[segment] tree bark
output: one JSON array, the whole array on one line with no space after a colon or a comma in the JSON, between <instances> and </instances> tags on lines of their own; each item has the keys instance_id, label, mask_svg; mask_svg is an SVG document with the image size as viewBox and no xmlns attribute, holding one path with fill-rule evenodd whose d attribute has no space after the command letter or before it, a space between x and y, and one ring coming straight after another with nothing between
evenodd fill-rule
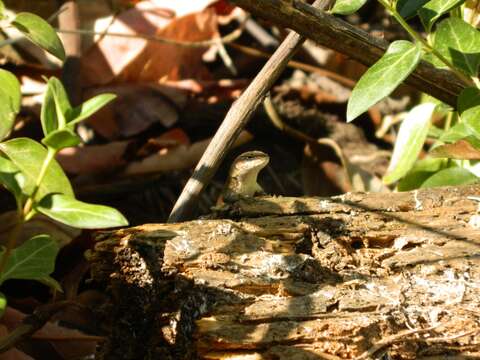
<instances>
[{"instance_id":1,"label":"tree bark","mask_svg":"<svg viewBox=\"0 0 480 360\"><path fill-rule=\"evenodd\" d=\"M112 331L102 350L101 359L161 359L357 359L378 357L385 353L389 358L406 359L423 358L449 354L456 358L480 356L480 224L476 202L468 197L480 193L480 184L456 188L441 188L394 194L349 194L331 198L262 197L242 200L217 212L222 219L206 219L174 224L153 224L99 234L95 248L87 256L92 265L92 275L95 281L106 284L111 289L113 302Z\"/></svg>"},{"instance_id":2,"label":"tree bark","mask_svg":"<svg viewBox=\"0 0 480 360\"><path fill-rule=\"evenodd\" d=\"M367 66L374 64L385 52L389 43L383 39L374 37L363 31L338 18L316 9L310 6L302 0L232 0L232 2L257 16L271 21L277 25L291 29L323 46L337 51ZM434 68L430 63L422 61L413 73L407 78L405 82L419 90L429 94L456 108L456 99L465 86L452 72Z\"/></svg>"}]
</instances>

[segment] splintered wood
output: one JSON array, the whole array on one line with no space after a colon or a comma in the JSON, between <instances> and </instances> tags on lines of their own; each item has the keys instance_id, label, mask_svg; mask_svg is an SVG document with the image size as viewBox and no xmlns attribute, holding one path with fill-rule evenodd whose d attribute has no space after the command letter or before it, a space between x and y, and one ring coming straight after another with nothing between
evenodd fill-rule
<instances>
[{"instance_id":1,"label":"splintered wood","mask_svg":"<svg viewBox=\"0 0 480 360\"><path fill-rule=\"evenodd\" d=\"M207 219L175 224L153 224L100 234L95 249L88 254L94 279L109 285L112 290L113 307L111 335L100 353L105 358L151 358L174 359L364 359L385 356L401 359L433 358L440 355L450 355L454 358L480 358L480 224L476 201L469 197L480 193L479 184L465 187L436 189L394 194L352 194L331 198L302 198L262 197L238 202L217 213L223 219Z\"/></svg>"}]
</instances>

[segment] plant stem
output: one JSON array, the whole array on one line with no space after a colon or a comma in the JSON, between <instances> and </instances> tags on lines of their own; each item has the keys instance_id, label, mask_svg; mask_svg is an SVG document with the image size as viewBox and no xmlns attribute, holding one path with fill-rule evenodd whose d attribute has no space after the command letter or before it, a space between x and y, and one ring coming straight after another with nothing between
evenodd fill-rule
<instances>
[{"instance_id":1,"label":"plant stem","mask_svg":"<svg viewBox=\"0 0 480 360\"><path fill-rule=\"evenodd\" d=\"M45 176L47 170L56 153L56 149L48 148L47 154L42 165L39 175L37 179L33 190L31 194L27 199L23 208L24 209L19 208L15 225L8 237L6 249L0 261L0 274L2 274L5 268L8 259L16 245L19 236L23 225L26 221L30 219L34 214L34 210L32 210L35 198L39 190L41 183ZM22 204L17 204L20 206Z\"/></svg>"},{"instance_id":2,"label":"plant stem","mask_svg":"<svg viewBox=\"0 0 480 360\"><path fill-rule=\"evenodd\" d=\"M456 74L458 78L468 86L472 86L473 84L472 79L465 75L461 72L447 59L435 49L420 35L410 26L396 10L393 6L390 6L387 1L383 0L378 0L392 15L397 21L410 35L416 41L421 43L426 51L431 53L435 56L441 61L448 67L450 68L452 72Z\"/></svg>"},{"instance_id":3,"label":"plant stem","mask_svg":"<svg viewBox=\"0 0 480 360\"><path fill-rule=\"evenodd\" d=\"M23 216L26 217L28 216L32 209L34 200L39 190L41 182L42 182L48 168L57 151L52 148L48 148L48 151L41 168L40 172L33 190L26 202L23 211Z\"/></svg>"}]
</instances>

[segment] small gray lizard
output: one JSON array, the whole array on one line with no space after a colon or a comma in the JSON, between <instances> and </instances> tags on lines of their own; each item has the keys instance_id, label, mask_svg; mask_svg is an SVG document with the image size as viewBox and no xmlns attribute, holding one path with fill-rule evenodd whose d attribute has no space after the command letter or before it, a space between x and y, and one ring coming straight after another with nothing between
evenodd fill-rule
<instances>
[{"instance_id":1,"label":"small gray lizard","mask_svg":"<svg viewBox=\"0 0 480 360\"><path fill-rule=\"evenodd\" d=\"M264 193L263 190L257 182L257 177L259 173L269 162L269 157L266 153L259 151L250 151L241 154L235 159L230 168L229 175L217 204L227 203L231 203L236 201L243 197L251 197L258 193Z\"/></svg>"}]
</instances>

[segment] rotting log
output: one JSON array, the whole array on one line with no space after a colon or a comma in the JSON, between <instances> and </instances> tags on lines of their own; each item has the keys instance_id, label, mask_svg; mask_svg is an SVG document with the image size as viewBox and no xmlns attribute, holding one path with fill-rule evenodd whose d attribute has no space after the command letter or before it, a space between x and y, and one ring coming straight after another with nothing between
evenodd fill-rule
<instances>
[{"instance_id":1,"label":"rotting log","mask_svg":"<svg viewBox=\"0 0 480 360\"><path fill-rule=\"evenodd\" d=\"M107 359L317 359L351 359L376 358L386 353L392 359L430 359L440 355L450 355L455 359L480 358L480 224L476 201L469 197L480 193L480 184L391 194L371 194L355 193L329 198L262 197L242 200L223 209L219 219L206 219L174 224L152 224L98 234L95 248L87 256L92 265L92 278L109 286L112 296L112 331L98 358Z\"/></svg>"}]
</instances>

